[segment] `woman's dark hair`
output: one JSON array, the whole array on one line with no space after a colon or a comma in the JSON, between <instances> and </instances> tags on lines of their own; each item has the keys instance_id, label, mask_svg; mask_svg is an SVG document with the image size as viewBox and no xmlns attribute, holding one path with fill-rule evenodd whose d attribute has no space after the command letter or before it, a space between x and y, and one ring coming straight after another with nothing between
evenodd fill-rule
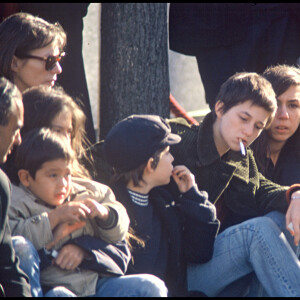
<instances>
[{"instance_id":1,"label":"woman's dark hair","mask_svg":"<svg viewBox=\"0 0 300 300\"><path fill-rule=\"evenodd\" d=\"M65 32L59 23L50 23L41 18L32 15L28 13L21 12L12 15L5 19L0 25L0 76L3 76L12 81L13 81L13 73L11 69L12 60L14 56L21 56L28 54L32 50L45 47L53 43L57 43L57 45L62 52L66 44L67 37Z\"/></svg>"},{"instance_id":2,"label":"woman's dark hair","mask_svg":"<svg viewBox=\"0 0 300 300\"><path fill-rule=\"evenodd\" d=\"M300 69L297 67L285 65L278 65L276 66L270 67L266 69L262 75L265 78L270 82L275 93L277 97L284 93L286 91L293 85L300 85Z\"/></svg>"},{"instance_id":3,"label":"woman's dark hair","mask_svg":"<svg viewBox=\"0 0 300 300\"><path fill-rule=\"evenodd\" d=\"M7 126L9 119L10 115L16 104L15 98L16 99L20 100L22 99L22 95L21 93L16 86L4 77L0 77L0 126Z\"/></svg>"}]
</instances>

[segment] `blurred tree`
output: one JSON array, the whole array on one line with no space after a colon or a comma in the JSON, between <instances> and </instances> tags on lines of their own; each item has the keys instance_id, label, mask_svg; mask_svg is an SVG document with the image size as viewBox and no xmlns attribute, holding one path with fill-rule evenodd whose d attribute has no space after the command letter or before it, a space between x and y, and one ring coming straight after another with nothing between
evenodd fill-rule
<instances>
[{"instance_id":1,"label":"blurred tree","mask_svg":"<svg viewBox=\"0 0 300 300\"><path fill-rule=\"evenodd\" d=\"M100 106L100 139L104 139L110 128L118 121L132 114L155 114L165 117L169 117L170 110L169 105L169 96L170 92L169 81L168 56L168 40L167 3L102 3L101 16L101 72L100 79L101 83L100 96L101 101Z\"/></svg>"}]
</instances>

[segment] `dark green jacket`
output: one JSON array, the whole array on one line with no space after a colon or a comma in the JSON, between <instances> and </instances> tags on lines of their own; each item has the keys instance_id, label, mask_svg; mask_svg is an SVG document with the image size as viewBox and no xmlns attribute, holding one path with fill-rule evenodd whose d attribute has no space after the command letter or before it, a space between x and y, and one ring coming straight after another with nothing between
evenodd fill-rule
<instances>
[{"instance_id":1,"label":"dark green jacket","mask_svg":"<svg viewBox=\"0 0 300 300\"><path fill-rule=\"evenodd\" d=\"M168 120L173 132L180 135L182 139L180 143L171 147L171 152L174 157L174 165L182 164L187 166L194 175L199 189L207 191L209 195L209 200L216 204L219 199L223 201L230 213L231 219L230 223L226 224L226 227L239 223L247 219L263 215L271 211L276 210L285 213L288 207L288 203L285 194L289 187L278 185L268 180L258 171L252 151L248 147L246 156L243 158L239 152L230 151L221 157L218 153L213 138L213 120L212 115L210 112L199 126L191 126L183 119L176 119Z\"/></svg>"}]
</instances>

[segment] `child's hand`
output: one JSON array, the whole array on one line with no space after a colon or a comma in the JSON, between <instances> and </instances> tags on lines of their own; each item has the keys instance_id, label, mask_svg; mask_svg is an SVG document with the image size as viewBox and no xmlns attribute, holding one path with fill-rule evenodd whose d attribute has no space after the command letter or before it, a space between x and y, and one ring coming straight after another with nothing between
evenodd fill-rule
<instances>
[{"instance_id":1,"label":"child's hand","mask_svg":"<svg viewBox=\"0 0 300 300\"><path fill-rule=\"evenodd\" d=\"M74 270L79 266L85 257L86 255L86 251L78 246L73 244L70 244L63 246L59 252L58 256L52 262L62 269L69 270L73 271Z\"/></svg>"},{"instance_id":2,"label":"child's hand","mask_svg":"<svg viewBox=\"0 0 300 300\"><path fill-rule=\"evenodd\" d=\"M106 221L107 220L109 216L109 212L107 208L103 205L94 200L88 198L88 199L83 200L82 203L89 208L90 212L88 216L89 218L93 218L97 217L104 221Z\"/></svg>"},{"instance_id":3,"label":"child's hand","mask_svg":"<svg viewBox=\"0 0 300 300\"><path fill-rule=\"evenodd\" d=\"M183 193L187 192L195 183L195 179L194 176L189 170L186 166L181 165L179 166L174 167L172 174L172 176L174 179L177 185L180 192Z\"/></svg>"},{"instance_id":4,"label":"child's hand","mask_svg":"<svg viewBox=\"0 0 300 300\"><path fill-rule=\"evenodd\" d=\"M91 212L91 210L83 203L78 201L71 201L73 202L68 202L62 205L57 207L53 210L48 213L48 216L51 227L51 229L54 229L58 224L67 222L69 224L81 222L82 220L86 219Z\"/></svg>"},{"instance_id":5,"label":"child's hand","mask_svg":"<svg viewBox=\"0 0 300 300\"><path fill-rule=\"evenodd\" d=\"M67 222L59 224L55 229L53 233L53 240L50 242L45 246L47 250L51 249L60 241L74 231L80 228L85 226L86 223L84 221L80 221L82 222L79 222L72 224L67 223Z\"/></svg>"}]
</instances>

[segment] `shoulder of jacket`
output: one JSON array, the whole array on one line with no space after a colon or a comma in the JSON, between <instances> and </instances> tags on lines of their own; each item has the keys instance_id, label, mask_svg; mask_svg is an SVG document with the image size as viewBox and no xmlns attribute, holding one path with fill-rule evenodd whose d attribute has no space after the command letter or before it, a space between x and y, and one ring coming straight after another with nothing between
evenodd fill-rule
<instances>
[{"instance_id":1,"label":"shoulder of jacket","mask_svg":"<svg viewBox=\"0 0 300 300\"><path fill-rule=\"evenodd\" d=\"M170 126L173 132L177 132L181 130L188 131L198 131L200 125L191 124L185 119L180 117L178 118L166 119L167 122Z\"/></svg>"},{"instance_id":2,"label":"shoulder of jacket","mask_svg":"<svg viewBox=\"0 0 300 300\"><path fill-rule=\"evenodd\" d=\"M29 196L29 194L27 194L25 190L20 186L14 185L16 184L11 184L12 190L12 196L17 195L27 195Z\"/></svg>"},{"instance_id":3,"label":"shoulder of jacket","mask_svg":"<svg viewBox=\"0 0 300 300\"><path fill-rule=\"evenodd\" d=\"M181 117L176 118L166 119L167 123L169 123L171 125L181 125L189 127L191 127L190 123L187 123L189 122L185 119Z\"/></svg>"},{"instance_id":4,"label":"shoulder of jacket","mask_svg":"<svg viewBox=\"0 0 300 300\"><path fill-rule=\"evenodd\" d=\"M11 205L15 205L14 206L18 203L19 206L21 203L25 203L26 206L28 204L35 200L35 197L28 191L27 191L25 187L18 186L14 184L12 184L11 201Z\"/></svg>"},{"instance_id":5,"label":"shoulder of jacket","mask_svg":"<svg viewBox=\"0 0 300 300\"><path fill-rule=\"evenodd\" d=\"M111 188L108 186L99 182L89 179L74 177L72 178L73 184L73 192L75 192L82 191L83 189L91 192L94 193L96 192L102 194L106 194L106 193L111 191Z\"/></svg>"}]
</instances>

